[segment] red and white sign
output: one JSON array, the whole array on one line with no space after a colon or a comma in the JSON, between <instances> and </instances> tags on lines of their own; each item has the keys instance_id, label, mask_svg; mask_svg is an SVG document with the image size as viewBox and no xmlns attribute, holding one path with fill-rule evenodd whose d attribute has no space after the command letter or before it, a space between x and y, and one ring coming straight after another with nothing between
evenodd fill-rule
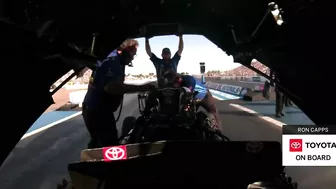
<instances>
[{"instance_id":1,"label":"red and white sign","mask_svg":"<svg viewBox=\"0 0 336 189\"><path fill-rule=\"evenodd\" d=\"M282 165L285 166L336 166L336 135L330 134L291 134L293 135L287 134L282 134Z\"/></svg>"},{"instance_id":2,"label":"red and white sign","mask_svg":"<svg viewBox=\"0 0 336 189\"><path fill-rule=\"evenodd\" d=\"M123 146L105 147L103 149L103 153L104 161L110 161L123 160L127 159L127 146L123 145Z\"/></svg>"}]
</instances>

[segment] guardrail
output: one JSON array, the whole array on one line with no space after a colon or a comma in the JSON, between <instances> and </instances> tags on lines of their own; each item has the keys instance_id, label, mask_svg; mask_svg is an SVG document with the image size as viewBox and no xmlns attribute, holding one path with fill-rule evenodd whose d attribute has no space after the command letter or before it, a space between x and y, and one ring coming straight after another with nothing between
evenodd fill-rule
<instances>
[{"instance_id":1,"label":"guardrail","mask_svg":"<svg viewBox=\"0 0 336 189\"><path fill-rule=\"evenodd\" d=\"M220 80L232 80L241 81L256 82L260 82L264 83L264 82L269 80L264 77L260 76L206 76L205 78ZM200 78L202 77L198 75L194 77Z\"/></svg>"}]
</instances>

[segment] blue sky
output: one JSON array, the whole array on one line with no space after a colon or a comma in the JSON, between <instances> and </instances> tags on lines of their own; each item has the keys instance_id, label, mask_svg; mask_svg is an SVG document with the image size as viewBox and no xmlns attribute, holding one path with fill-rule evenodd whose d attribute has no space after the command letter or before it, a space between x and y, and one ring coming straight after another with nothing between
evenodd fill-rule
<instances>
[{"instance_id":1,"label":"blue sky","mask_svg":"<svg viewBox=\"0 0 336 189\"><path fill-rule=\"evenodd\" d=\"M196 35L183 35L184 43L184 48L180 62L178 68L178 72L188 72L192 74L199 74L200 70L199 65L200 62L205 62L206 67L206 71L211 70L222 70L220 71L229 70L237 67L241 65L233 62L233 58L231 56L227 56L227 54L206 38L204 36ZM155 73L155 69L153 65L145 51L145 42L144 38L138 38L139 46L138 52L136 57L133 62L134 67L126 67L126 74L130 73L133 74L142 74ZM178 37L174 35L164 36L154 37L150 39L150 43L153 54L154 53L159 57L161 57L161 52L164 47L170 48L173 55L177 50L179 41Z\"/></svg>"}]
</instances>

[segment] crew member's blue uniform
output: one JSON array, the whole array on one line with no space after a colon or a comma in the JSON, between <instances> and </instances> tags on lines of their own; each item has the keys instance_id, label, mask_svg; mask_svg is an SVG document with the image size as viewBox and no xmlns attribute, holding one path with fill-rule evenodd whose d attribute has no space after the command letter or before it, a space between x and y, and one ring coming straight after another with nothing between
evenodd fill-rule
<instances>
[{"instance_id":1,"label":"crew member's blue uniform","mask_svg":"<svg viewBox=\"0 0 336 189\"><path fill-rule=\"evenodd\" d=\"M195 97L201 100L205 97L208 91L205 85L200 81L194 77L189 75L183 75L182 78L182 86L190 88L192 91L196 91L199 93Z\"/></svg>"},{"instance_id":2,"label":"crew member's blue uniform","mask_svg":"<svg viewBox=\"0 0 336 189\"><path fill-rule=\"evenodd\" d=\"M162 88L160 87L164 86L163 75L166 71L171 70L172 70L176 73L177 72L177 68L179 61L181 57L181 56L177 54L179 53L175 53L175 54L171 59L169 63L166 63L163 59L159 59L153 52L150 59L152 61L156 69L156 71L158 83L159 88Z\"/></svg>"},{"instance_id":3,"label":"crew member's blue uniform","mask_svg":"<svg viewBox=\"0 0 336 189\"><path fill-rule=\"evenodd\" d=\"M117 109L121 102L122 95L111 95L106 92L104 88L109 82L119 80L124 81L125 75L125 65L121 65L119 57L117 54L111 53L108 58L101 62L97 62L97 70L93 72L92 77L90 80L90 83L88 87L88 91L85 97L84 102L90 110L97 110L95 109L104 110L109 110L114 111Z\"/></svg>"},{"instance_id":4,"label":"crew member's blue uniform","mask_svg":"<svg viewBox=\"0 0 336 189\"><path fill-rule=\"evenodd\" d=\"M112 81L124 81L125 73L124 75L125 65L121 64L119 55L111 53L108 58L101 62L97 62L96 70L92 73L92 77L89 84L87 93L83 102L83 116L85 124L91 136L91 141L88 148L97 148L99 147L117 145L118 143L118 133L115 122L114 111L116 111L121 104L123 95L111 95L107 93L104 89L105 85Z\"/></svg>"}]
</instances>

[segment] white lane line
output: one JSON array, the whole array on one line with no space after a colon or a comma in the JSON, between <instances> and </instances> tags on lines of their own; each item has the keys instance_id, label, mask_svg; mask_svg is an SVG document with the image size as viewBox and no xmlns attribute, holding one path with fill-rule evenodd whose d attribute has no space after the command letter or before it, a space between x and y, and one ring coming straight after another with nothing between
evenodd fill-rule
<instances>
[{"instance_id":1,"label":"white lane line","mask_svg":"<svg viewBox=\"0 0 336 189\"><path fill-rule=\"evenodd\" d=\"M287 125L288 124L279 121L270 117L262 115L259 113L255 111L242 106L237 104L230 104L230 106L234 107L241 110L252 114L256 114L259 118L265 121L273 124L277 126L282 128L283 125Z\"/></svg>"},{"instance_id":2,"label":"white lane line","mask_svg":"<svg viewBox=\"0 0 336 189\"><path fill-rule=\"evenodd\" d=\"M79 115L83 113L81 111L76 113L61 119L52 123L37 129L22 136L21 140L33 135L34 135L40 132L50 128L56 125L66 121Z\"/></svg>"},{"instance_id":3,"label":"white lane line","mask_svg":"<svg viewBox=\"0 0 336 189\"><path fill-rule=\"evenodd\" d=\"M223 96L223 97L228 99L231 100L237 99L241 99L241 98L240 96L232 95L228 93L223 92L215 90L209 89L209 91L213 94L220 95L218 96Z\"/></svg>"},{"instance_id":4,"label":"white lane line","mask_svg":"<svg viewBox=\"0 0 336 189\"><path fill-rule=\"evenodd\" d=\"M213 97L214 98L221 101L226 100L221 98L220 98L214 95L212 95Z\"/></svg>"}]
</instances>

